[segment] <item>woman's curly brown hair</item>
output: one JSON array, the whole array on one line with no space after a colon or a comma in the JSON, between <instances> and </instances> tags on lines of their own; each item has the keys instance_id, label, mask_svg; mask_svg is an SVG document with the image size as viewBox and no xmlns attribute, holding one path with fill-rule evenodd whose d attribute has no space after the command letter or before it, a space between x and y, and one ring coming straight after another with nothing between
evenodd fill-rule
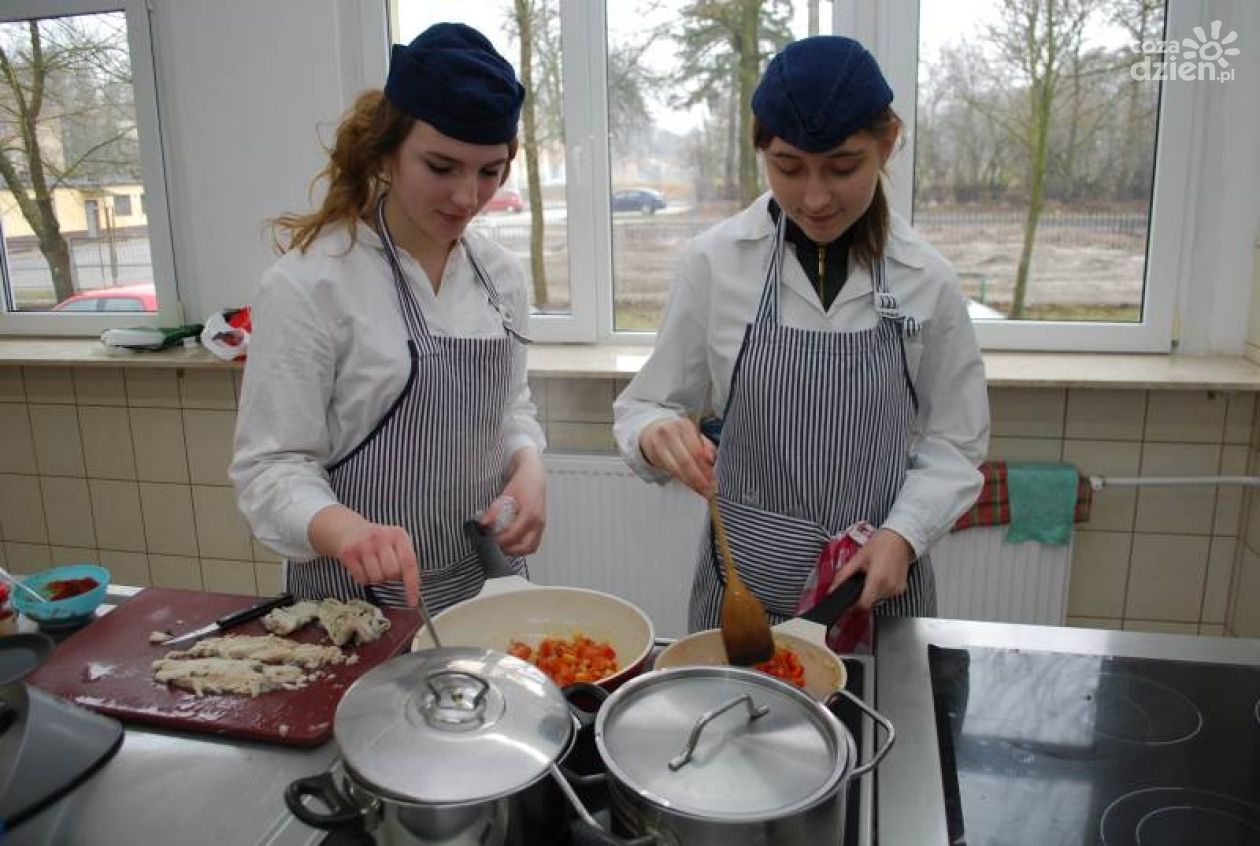
<instances>
[{"instance_id":1,"label":"woman's curly brown hair","mask_svg":"<svg viewBox=\"0 0 1260 846\"><path fill-rule=\"evenodd\" d=\"M386 160L398 149L416 123L416 119L396 107L385 96L381 89L361 93L339 124L328 162L311 183L312 196L321 181L327 180L328 188L320 208L307 214L284 213L271 221L273 246L282 253L297 249L304 253L325 227L341 224L348 228L352 246L356 240L356 224L358 220L371 218L376 203L389 186L385 169ZM508 162L501 175L501 184L507 179L511 160L518 149L515 137L508 144Z\"/></svg>"}]
</instances>

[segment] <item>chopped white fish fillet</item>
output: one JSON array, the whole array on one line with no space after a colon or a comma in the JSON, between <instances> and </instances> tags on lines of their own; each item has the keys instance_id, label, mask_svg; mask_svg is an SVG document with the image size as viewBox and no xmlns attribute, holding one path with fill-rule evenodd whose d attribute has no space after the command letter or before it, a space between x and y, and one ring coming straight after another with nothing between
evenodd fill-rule
<instances>
[{"instance_id":1,"label":"chopped white fish fillet","mask_svg":"<svg viewBox=\"0 0 1260 846\"><path fill-rule=\"evenodd\" d=\"M153 662L154 677L157 681L190 691L199 696L209 693L222 693L254 696L276 689L300 689L315 677L298 667L289 665L271 665L251 660L219 658L190 658L178 659L164 658Z\"/></svg>"},{"instance_id":2,"label":"chopped white fish fillet","mask_svg":"<svg viewBox=\"0 0 1260 846\"><path fill-rule=\"evenodd\" d=\"M272 635L259 636L226 636L201 640L187 650L169 652L166 657L170 659L205 658L248 659L270 665L291 665L308 669L313 669L332 664L347 664L347 657L338 647L303 643Z\"/></svg>"},{"instance_id":3,"label":"chopped white fish fillet","mask_svg":"<svg viewBox=\"0 0 1260 846\"><path fill-rule=\"evenodd\" d=\"M355 599L345 603L329 598L319 602L318 619L332 641L339 646L349 642L363 644L377 640L390 626L390 622L377 607L363 600Z\"/></svg>"},{"instance_id":4,"label":"chopped white fish fillet","mask_svg":"<svg viewBox=\"0 0 1260 846\"><path fill-rule=\"evenodd\" d=\"M320 603L314 600L302 600L291 605L274 609L262 618L262 624L270 632L277 635L287 635L301 628L316 619Z\"/></svg>"}]
</instances>

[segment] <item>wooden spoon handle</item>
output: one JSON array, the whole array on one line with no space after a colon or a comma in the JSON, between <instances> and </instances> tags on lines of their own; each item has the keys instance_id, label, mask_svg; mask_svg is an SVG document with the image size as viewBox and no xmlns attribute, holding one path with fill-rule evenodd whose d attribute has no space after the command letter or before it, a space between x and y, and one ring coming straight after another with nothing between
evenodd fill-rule
<instances>
[{"instance_id":1,"label":"wooden spoon handle","mask_svg":"<svg viewBox=\"0 0 1260 846\"><path fill-rule=\"evenodd\" d=\"M743 588L735 568L733 556L731 552L725 530L723 521L716 497L708 497L708 503L715 536L724 565L728 587L735 589Z\"/></svg>"}]
</instances>

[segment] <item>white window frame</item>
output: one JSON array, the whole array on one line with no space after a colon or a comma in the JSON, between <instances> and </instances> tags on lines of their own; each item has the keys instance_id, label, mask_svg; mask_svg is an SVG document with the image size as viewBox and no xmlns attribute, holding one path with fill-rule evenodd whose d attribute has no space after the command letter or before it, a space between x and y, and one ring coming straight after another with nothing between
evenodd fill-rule
<instances>
[{"instance_id":1,"label":"white window frame","mask_svg":"<svg viewBox=\"0 0 1260 846\"><path fill-rule=\"evenodd\" d=\"M11 311L6 285L0 316L0 335L96 335L108 328L139 326L174 326L183 323L182 309L178 299L164 156L159 121L155 67L150 15L146 0L7 0L0 15L0 22L9 23L33 19L123 11L126 15L139 141L140 160L143 176L150 249L159 311L86 314Z\"/></svg>"},{"instance_id":2,"label":"white window frame","mask_svg":"<svg viewBox=\"0 0 1260 846\"><path fill-rule=\"evenodd\" d=\"M1180 83L1162 85L1159 116L1141 323L1112 323L1061 321L975 321L976 332L982 348L1012 350L1122 352L1169 352L1173 346L1173 332L1179 283L1192 275L1189 265L1196 210L1201 199L1189 177L1203 154L1202 133L1194 131L1194 115L1201 113L1208 85ZM917 85L919 0L852 0L834 5L834 32L855 37L871 48L895 92L894 106L905 124L905 145L890 164L892 206L910 220L913 203L913 158ZM1167 37L1184 37L1207 19L1199 0L1167 0Z\"/></svg>"}]
</instances>

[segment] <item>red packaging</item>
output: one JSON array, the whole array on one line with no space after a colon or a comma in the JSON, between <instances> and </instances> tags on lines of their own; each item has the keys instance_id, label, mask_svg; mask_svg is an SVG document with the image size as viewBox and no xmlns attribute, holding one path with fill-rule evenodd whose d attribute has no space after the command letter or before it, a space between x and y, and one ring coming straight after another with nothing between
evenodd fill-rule
<instances>
[{"instance_id":1,"label":"red packaging","mask_svg":"<svg viewBox=\"0 0 1260 846\"><path fill-rule=\"evenodd\" d=\"M821 552L814 571L803 588L796 610L799 615L811 609L830 593L831 584L836 574L870 539L877 529L868 522L859 521L831 539ZM859 610L853 605L828 627L827 644L836 653L870 652L872 640L871 612Z\"/></svg>"}]
</instances>

